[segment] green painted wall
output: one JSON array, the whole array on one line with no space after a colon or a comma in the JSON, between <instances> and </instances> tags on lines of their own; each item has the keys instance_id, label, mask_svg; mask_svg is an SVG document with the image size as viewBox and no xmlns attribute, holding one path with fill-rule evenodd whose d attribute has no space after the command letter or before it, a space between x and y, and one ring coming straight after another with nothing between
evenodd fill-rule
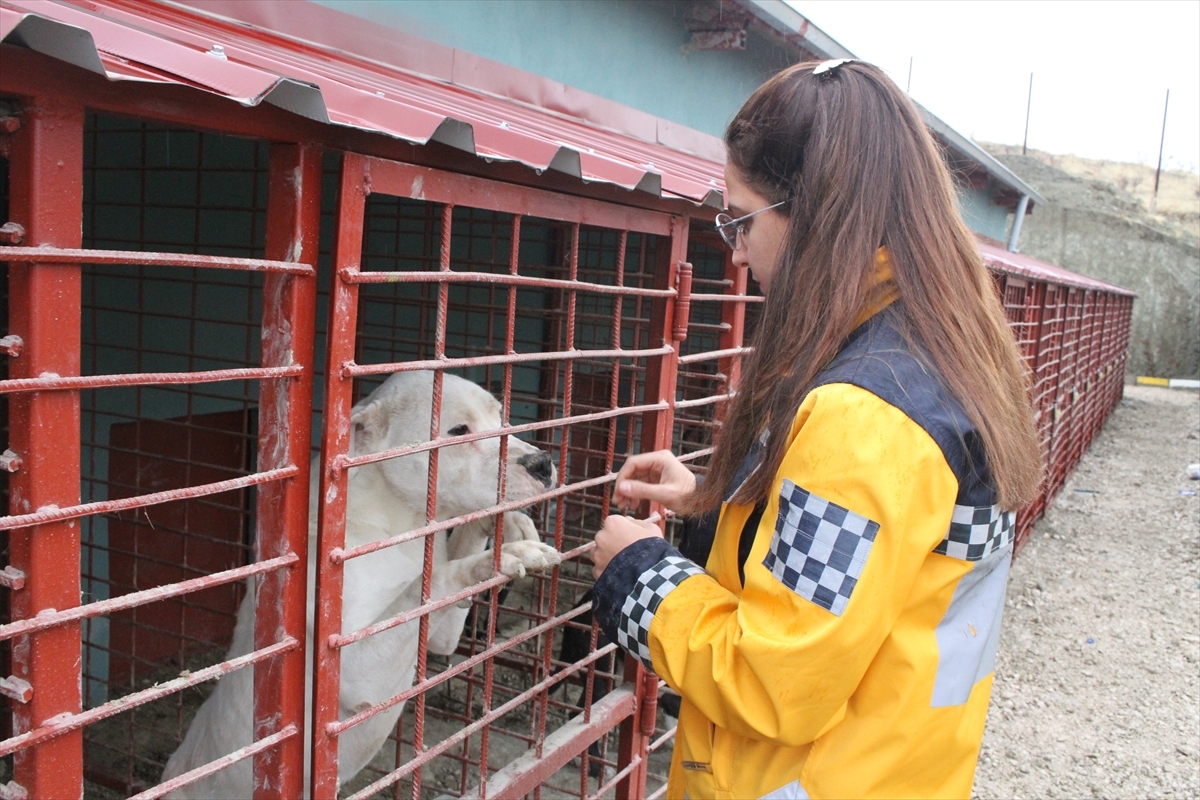
<instances>
[{"instance_id":1,"label":"green painted wall","mask_svg":"<svg viewBox=\"0 0 1200 800\"><path fill-rule=\"evenodd\" d=\"M960 210L967 225L974 231L1002 242L1006 241L1008 225L1011 214L1008 208L996 205L994 187L990 185L979 188L961 185L957 187Z\"/></svg>"},{"instance_id":2,"label":"green painted wall","mask_svg":"<svg viewBox=\"0 0 1200 800\"><path fill-rule=\"evenodd\" d=\"M321 4L426 39L516 67L719 137L731 117L758 84L791 61L788 52L752 32L745 51L692 51L686 46L691 37L683 25L687 2L672 0L389 0L315 0Z\"/></svg>"}]
</instances>

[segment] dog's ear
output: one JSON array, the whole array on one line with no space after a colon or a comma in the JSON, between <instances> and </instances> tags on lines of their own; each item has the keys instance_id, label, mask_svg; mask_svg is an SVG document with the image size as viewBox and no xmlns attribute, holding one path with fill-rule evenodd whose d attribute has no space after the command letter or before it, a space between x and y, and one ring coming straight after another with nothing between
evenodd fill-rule
<instances>
[{"instance_id":1,"label":"dog's ear","mask_svg":"<svg viewBox=\"0 0 1200 800\"><path fill-rule=\"evenodd\" d=\"M379 444L387 437L389 416L383 404L377 401L373 401L352 410L350 419L351 423L351 438L350 455L359 455L380 450Z\"/></svg>"}]
</instances>

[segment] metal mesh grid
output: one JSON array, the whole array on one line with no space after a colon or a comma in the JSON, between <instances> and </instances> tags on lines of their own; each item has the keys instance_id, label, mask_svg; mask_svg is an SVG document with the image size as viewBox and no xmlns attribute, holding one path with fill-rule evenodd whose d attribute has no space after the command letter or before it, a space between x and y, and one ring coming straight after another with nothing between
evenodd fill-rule
<instances>
[{"instance_id":1,"label":"metal mesh grid","mask_svg":"<svg viewBox=\"0 0 1200 800\"><path fill-rule=\"evenodd\" d=\"M84 248L197 253L262 259L264 255L267 163L266 145L92 114L84 135ZM85 374L188 372L258 366L261 360L262 275L251 273L122 265L83 266L83 370ZM135 386L82 391L83 501L100 501L242 477L256 472L258 381L229 381L202 385ZM82 570L87 601L103 600L252 563L255 488L249 488L85 520ZM235 582L87 621L84 632L85 709L223 659L244 587ZM123 794L153 787L167 755L182 738L190 712L205 693L198 689L165 698L91 726L85 731L86 775L91 782Z\"/></svg>"}]
</instances>

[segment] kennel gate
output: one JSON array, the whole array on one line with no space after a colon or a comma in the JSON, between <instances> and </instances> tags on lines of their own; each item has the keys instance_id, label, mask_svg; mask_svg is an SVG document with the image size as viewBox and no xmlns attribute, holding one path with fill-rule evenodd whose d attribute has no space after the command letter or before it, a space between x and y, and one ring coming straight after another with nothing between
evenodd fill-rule
<instances>
[{"instance_id":1,"label":"kennel gate","mask_svg":"<svg viewBox=\"0 0 1200 800\"><path fill-rule=\"evenodd\" d=\"M82 784L82 728L247 664L259 662L260 698L255 714L262 739L240 756L253 757L261 774L289 776L280 763L300 763L303 702L303 582L293 578L306 547L306 481L296 479L308 457L313 303L319 205L320 154L316 148L281 144L271 149L264 258L252 259L173 253L81 249L83 110L78 106L47 101L27 105L10 129L10 219L17 227L2 257L8 264L10 356L9 377L0 388L9 397L10 515L0 519L0 528L8 532L13 621L0 628L2 639L12 642L13 675L5 684L17 731L0 745L0 754L15 754L15 780L5 788L11 796L54 797L79 796ZM261 365L249 368L81 375L81 272L84 265L133 265L170 271L217 270L260 275L263 292ZM239 477L115 499L81 502L80 394L131 387L198 385L248 381L260 384L258 465ZM234 664L224 663L82 710L81 623L238 581L258 574L264 598L257 637L261 649ZM256 488L259 562L81 605L81 531L85 523L174 501L208 498L252 488ZM300 789L299 770L294 771L285 793Z\"/></svg>"},{"instance_id":2,"label":"kennel gate","mask_svg":"<svg viewBox=\"0 0 1200 800\"><path fill-rule=\"evenodd\" d=\"M554 632L591 609L575 601L591 579L578 561L591 549L590 538L608 508L615 459L643 449L667 447L689 426L706 430L708 414L695 415L719 402L717 364L731 370L739 355L744 287L727 279L725 254L712 249L695 283L718 291L694 293L685 219L347 153L343 160L331 297L323 447L318 585L335 602L321 603L314 640L318 648L314 729L330 735L314 744L316 792L331 791L335 771L336 735L398 701L414 704L411 738L400 737L414 755L352 796L366 796L406 778L418 793L423 765L460 747L461 776L474 771L475 780L444 789L497 796L518 796L545 789L571 796L599 795L615 788L619 797L645 792L649 755L668 735L652 741L658 680L628 663L623 686L582 701L579 715L547 736L548 722L565 705L551 696L559 683L586 670L585 695L591 695L600 660L614 650L611 644L572 664L554 659ZM563 555L564 564L547 579L535 577L534 608L506 608L500 599L502 577L352 633L338 630L341 566L347 559L424 536L427 567L432 557L432 534L524 504L507 503L456 519L433 521L439 447L507 433L528 433L558 457L558 483L539 498L555 505L544 535ZM502 431L446 438L369 456L348 457L349 407L372 377L413 369L435 369L433 426L437 427L442 369L458 369L493 387L504 403ZM430 454L428 525L382 542L342 551L345 470L352 466L425 450ZM343 722L336 719L338 649L374 632L420 618L420 650L414 687ZM426 648L428 613L488 589L476 610L487 620L482 643L470 636L459 661L433 674ZM433 744L425 740L431 692L456 681L465 682L462 729ZM368 331L355 318L395 303L420 310L412 341L377 335L364 347ZM371 243L423 213L427 243L420 260L372 252ZM620 722L619 756L599 758L616 771L588 788L587 747ZM523 757L488 780L488 747L504 735L530 745ZM498 704L497 667L532 672L532 685ZM690 305L716 299L715 313L697 314L697 340L709 348L677 357L678 345L688 337ZM578 754L583 756L577 787L562 786L554 774ZM498 639L498 617L507 613L525 617L526 630ZM533 710L524 736L500 720L527 703ZM541 365L536 387L516 374L531 364ZM514 403L525 405L527 422L512 425ZM479 688L484 696L477 717L470 708L472 691ZM685 369L681 388L678 364L710 363L708 370ZM541 332L530 338L530 324L542 317ZM546 254L531 259L529 240ZM502 518L497 516L496 542L503 540ZM465 231L456 254L456 225ZM478 732L478 751L467 743ZM482 665L483 681L470 674Z\"/></svg>"}]
</instances>

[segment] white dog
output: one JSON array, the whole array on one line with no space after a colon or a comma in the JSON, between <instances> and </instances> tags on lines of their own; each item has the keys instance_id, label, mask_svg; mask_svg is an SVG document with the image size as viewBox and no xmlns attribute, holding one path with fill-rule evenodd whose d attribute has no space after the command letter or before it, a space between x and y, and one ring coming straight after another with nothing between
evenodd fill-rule
<instances>
[{"instance_id":1,"label":"white dog","mask_svg":"<svg viewBox=\"0 0 1200 800\"><path fill-rule=\"evenodd\" d=\"M428 452L352 468L349 477L345 544L348 549L425 525ZM345 562L342 633L349 633L420 605L424 542L418 539ZM339 719L347 718L410 687L416 670L418 624L416 620L355 642L342 650ZM430 440L432 372L395 373L352 410L353 440L350 454L365 454ZM253 667L225 676L196 715L181 745L167 762L163 782L252 742ZM483 509L496 504L500 441L495 437L441 448L438 457L437 519L444 520ZM485 549L493 524L489 520L458 527L450 537L435 535L432 599L445 597L493 577L493 553ZM444 377L440 435L461 435L500 428L500 404L480 386L449 374ZM512 578L559 564L559 553L539 540L530 517L511 512L505 514L501 572ZM380 749L403 710L401 703L344 732L339 738L339 786L353 778ZM508 441L505 501L521 500L552 486L556 472L548 454L511 436ZM252 791L252 759L247 759L168 795L177 798L250 798ZM450 655L456 648L468 610L469 602L438 610L430 615L428 646L431 652ZM252 579L238 615L229 659L253 651L254 583ZM313 463L310 483L308 641L312 640L318 465Z\"/></svg>"}]
</instances>

